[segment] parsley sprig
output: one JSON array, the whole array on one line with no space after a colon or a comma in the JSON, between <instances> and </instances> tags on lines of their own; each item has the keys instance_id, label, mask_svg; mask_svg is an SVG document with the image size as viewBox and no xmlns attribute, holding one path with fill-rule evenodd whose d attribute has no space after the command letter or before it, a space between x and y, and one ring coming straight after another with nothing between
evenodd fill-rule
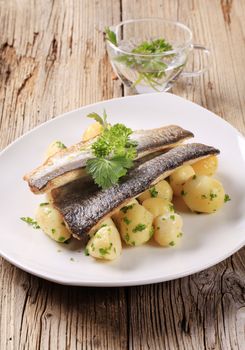
<instances>
[{"instance_id":1,"label":"parsley sprig","mask_svg":"<svg viewBox=\"0 0 245 350\"><path fill-rule=\"evenodd\" d=\"M112 126L107 123L107 116L105 110L102 118L96 114L90 114L89 117L97 120L104 127L102 134L92 146L92 152L95 157L87 161L86 167L87 171L92 177L95 183L103 189L105 189L117 183L122 176L126 175L127 171L133 166L133 161L136 157L136 148L137 144L129 138L132 133L131 129L122 124L116 124Z\"/></svg>"},{"instance_id":2,"label":"parsley sprig","mask_svg":"<svg viewBox=\"0 0 245 350\"><path fill-rule=\"evenodd\" d=\"M134 87L143 81L157 91L157 86L161 86L158 80L162 78L166 75L165 71L168 65L163 61L161 56L152 56L152 55L164 53L164 52L173 50L172 45L168 43L165 39L161 38L149 41L145 41L140 44L133 49L130 53L142 55L142 57L131 55L124 54L120 55L115 58L116 61L123 64L129 68L136 70L138 72L138 76L133 85ZM113 45L118 46L116 34L107 27L105 30L106 36L106 40L112 43ZM169 59L175 55L168 55ZM151 55L151 57L146 57L147 55Z\"/></svg>"}]
</instances>

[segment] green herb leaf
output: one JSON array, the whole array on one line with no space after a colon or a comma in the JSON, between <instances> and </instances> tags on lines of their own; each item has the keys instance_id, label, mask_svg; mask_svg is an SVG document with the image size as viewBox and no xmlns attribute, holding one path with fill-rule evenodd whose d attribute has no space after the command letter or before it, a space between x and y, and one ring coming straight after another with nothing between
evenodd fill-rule
<instances>
[{"instance_id":1,"label":"green herb leaf","mask_svg":"<svg viewBox=\"0 0 245 350\"><path fill-rule=\"evenodd\" d=\"M111 31L109 27L107 27L105 28L106 40L110 41L113 45L118 46L117 41L116 35L114 31L113 33L112 29Z\"/></svg>"},{"instance_id":2,"label":"green herb leaf","mask_svg":"<svg viewBox=\"0 0 245 350\"><path fill-rule=\"evenodd\" d=\"M120 212L121 210L124 214L128 212L127 211L133 208L134 204L126 206L125 206L120 209Z\"/></svg>"},{"instance_id":3,"label":"green herb leaf","mask_svg":"<svg viewBox=\"0 0 245 350\"><path fill-rule=\"evenodd\" d=\"M30 217L21 217L20 219L25 222L29 225L33 227L35 229L40 229L40 227L38 223L36 222L38 221L36 221Z\"/></svg>"},{"instance_id":4,"label":"green herb leaf","mask_svg":"<svg viewBox=\"0 0 245 350\"><path fill-rule=\"evenodd\" d=\"M174 240L173 242L172 240L169 244L170 246L174 246L175 244Z\"/></svg>"},{"instance_id":5,"label":"green herb leaf","mask_svg":"<svg viewBox=\"0 0 245 350\"><path fill-rule=\"evenodd\" d=\"M87 115L87 117L93 119L99 123L105 128L108 126L107 119L107 115L104 109L103 113L103 117L102 117L98 114L94 112Z\"/></svg>"},{"instance_id":6,"label":"green herb leaf","mask_svg":"<svg viewBox=\"0 0 245 350\"><path fill-rule=\"evenodd\" d=\"M132 230L134 233L143 231L146 227L146 225L141 223L139 224Z\"/></svg>"},{"instance_id":7,"label":"green herb leaf","mask_svg":"<svg viewBox=\"0 0 245 350\"><path fill-rule=\"evenodd\" d=\"M89 252L88 248L85 248L84 251L85 256L89 256Z\"/></svg>"},{"instance_id":8,"label":"green herb leaf","mask_svg":"<svg viewBox=\"0 0 245 350\"><path fill-rule=\"evenodd\" d=\"M50 204L47 202L43 202L45 203L40 203L40 207L45 206Z\"/></svg>"},{"instance_id":9,"label":"green herb leaf","mask_svg":"<svg viewBox=\"0 0 245 350\"><path fill-rule=\"evenodd\" d=\"M150 187L149 191L151 195L151 197L156 198L158 196L158 192L155 187L155 186L151 188Z\"/></svg>"},{"instance_id":10,"label":"green herb leaf","mask_svg":"<svg viewBox=\"0 0 245 350\"><path fill-rule=\"evenodd\" d=\"M62 149L66 149L67 147L64 145L65 144L60 141L56 141L56 146L57 144L58 148Z\"/></svg>"},{"instance_id":11,"label":"green herb leaf","mask_svg":"<svg viewBox=\"0 0 245 350\"><path fill-rule=\"evenodd\" d=\"M122 124L117 124L110 126L107 124L102 134L92 146L92 151L95 158L88 160L86 166L87 172L91 175L97 185L105 189L116 184L122 176L126 175L128 169L133 166L133 161L136 157L136 143L131 141L129 137L133 131Z\"/></svg>"},{"instance_id":12,"label":"green herb leaf","mask_svg":"<svg viewBox=\"0 0 245 350\"><path fill-rule=\"evenodd\" d=\"M231 201L231 199L229 195L227 194L225 194L224 199L225 204L226 202Z\"/></svg>"},{"instance_id":13,"label":"green herb leaf","mask_svg":"<svg viewBox=\"0 0 245 350\"><path fill-rule=\"evenodd\" d=\"M124 217L123 220L127 226L128 225L131 223L131 219L130 221L127 217Z\"/></svg>"}]
</instances>

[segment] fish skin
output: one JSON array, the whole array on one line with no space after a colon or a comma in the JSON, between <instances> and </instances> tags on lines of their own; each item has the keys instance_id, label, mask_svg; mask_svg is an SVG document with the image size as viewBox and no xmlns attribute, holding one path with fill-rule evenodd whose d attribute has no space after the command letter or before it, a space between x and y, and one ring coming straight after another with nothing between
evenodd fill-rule
<instances>
[{"instance_id":1,"label":"fish skin","mask_svg":"<svg viewBox=\"0 0 245 350\"><path fill-rule=\"evenodd\" d=\"M104 190L100 190L96 185L89 183L89 179L86 179L84 184L79 180L56 189L52 190L53 204L60 212L73 235L79 239L87 234L103 220L121 207L127 204L127 202L136 197L150 187L169 175L173 171L180 166L184 164L190 164L204 157L211 155L219 154L219 150L212 147L196 143L191 143L178 146L161 155L149 160L133 169L130 170L120 183Z\"/></svg>"},{"instance_id":2,"label":"fish skin","mask_svg":"<svg viewBox=\"0 0 245 350\"><path fill-rule=\"evenodd\" d=\"M84 175L83 169L86 167L87 160L93 158L91 147L93 143L97 138L87 142L81 142L66 149L60 151L47 159L43 164L24 176L24 180L27 181L32 192L37 193L43 193L72 181ZM137 149L138 159L146 155L168 147L175 146L176 144L194 136L190 131L185 130L178 126L174 125L170 125L161 128L135 131L130 138L138 142Z\"/></svg>"}]
</instances>

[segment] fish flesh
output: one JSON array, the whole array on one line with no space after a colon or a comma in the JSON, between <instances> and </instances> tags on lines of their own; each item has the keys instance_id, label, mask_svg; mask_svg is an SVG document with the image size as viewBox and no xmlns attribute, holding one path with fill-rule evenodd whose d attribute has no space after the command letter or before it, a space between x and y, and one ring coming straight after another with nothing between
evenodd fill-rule
<instances>
[{"instance_id":1,"label":"fish flesh","mask_svg":"<svg viewBox=\"0 0 245 350\"><path fill-rule=\"evenodd\" d=\"M171 174L177 168L185 164L191 164L205 157L218 154L219 150L209 146L197 143L191 143L180 145L137 166L129 171L127 175L121 179L120 183L104 190L99 189L89 178L80 179L56 189L52 190L53 203L56 208L61 214L67 226L75 237L79 239L83 238L93 229L97 226L107 217L112 215L115 211L124 206L132 199L136 197L149 188Z\"/></svg>"},{"instance_id":2,"label":"fish flesh","mask_svg":"<svg viewBox=\"0 0 245 350\"><path fill-rule=\"evenodd\" d=\"M93 158L93 156L91 147L97 138L95 138L86 142L81 142L66 149L59 151L47 159L43 164L24 176L24 180L28 182L31 191L37 194L47 192L52 189L63 185L86 175L85 167L88 160L89 159ZM194 136L190 131L185 130L178 126L174 125L171 125L155 129L145 130L139 130L132 133L131 139L137 142L137 158L141 158L148 154L167 148L176 146L179 143Z\"/></svg>"}]
</instances>

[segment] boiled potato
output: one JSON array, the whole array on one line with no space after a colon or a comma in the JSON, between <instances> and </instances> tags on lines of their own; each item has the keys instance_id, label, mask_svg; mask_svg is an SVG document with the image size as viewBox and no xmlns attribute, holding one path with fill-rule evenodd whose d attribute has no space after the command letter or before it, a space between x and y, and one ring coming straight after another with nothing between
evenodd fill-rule
<instances>
[{"instance_id":1,"label":"boiled potato","mask_svg":"<svg viewBox=\"0 0 245 350\"><path fill-rule=\"evenodd\" d=\"M213 176L215 173L217 169L218 165L218 160L217 156L213 155L203 159L193 164L192 165L193 168L197 176L198 175L202 175Z\"/></svg>"},{"instance_id":2,"label":"boiled potato","mask_svg":"<svg viewBox=\"0 0 245 350\"><path fill-rule=\"evenodd\" d=\"M162 246L174 246L178 243L180 238L183 234L182 233L182 229L183 223L182 219L179 214L174 213L170 215L162 215L157 217L154 221L154 238L157 243Z\"/></svg>"},{"instance_id":3,"label":"boiled potato","mask_svg":"<svg viewBox=\"0 0 245 350\"><path fill-rule=\"evenodd\" d=\"M86 247L86 254L98 259L113 260L119 257L122 251L122 247L120 235L116 227L111 219L106 219L101 225L99 229L89 241Z\"/></svg>"},{"instance_id":4,"label":"boiled potato","mask_svg":"<svg viewBox=\"0 0 245 350\"><path fill-rule=\"evenodd\" d=\"M153 228L152 224L153 220L153 215L140 204L133 204L124 207L120 209L123 215L120 214L120 221L119 230L123 239L126 243L130 245L137 246L143 244L148 241L151 237L153 233Z\"/></svg>"},{"instance_id":5,"label":"boiled potato","mask_svg":"<svg viewBox=\"0 0 245 350\"><path fill-rule=\"evenodd\" d=\"M83 134L82 139L82 141L86 142L87 141L97 136L101 133L103 129L102 125L98 122L96 122L92 124L88 126L88 127Z\"/></svg>"},{"instance_id":6,"label":"boiled potato","mask_svg":"<svg viewBox=\"0 0 245 350\"><path fill-rule=\"evenodd\" d=\"M142 193L138 198L141 203L145 200L149 198L155 198L155 197L164 199L170 201L172 200L173 195L173 191L171 187L167 181L166 180L162 180L154 186Z\"/></svg>"},{"instance_id":7,"label":"boiled potato","mask_svg":"<svg viewBox=\"0 0 245 350\"><path fill-rule=\"evenodd\" d=\"M205 213L211 213L216 211L222 207L224 203L225 198L225 194L224 189L221 183L211 177L203 175L195 175L186 182L183 186L184 194L183 198L187 206L193 211Z\"/></svg>"},{"instance_id":8,"label":"boiled potato","mask_svg":"<svg viewBox=\"0 0 245 350\"><path fill-rule=\"evenodd\" d=\"M194 170L193 170L192 166L188 165L184 165L180 167L171 174L169 178L170 180L170 184L172 188L174 193L176 196L180 196L182 192L184 183L191 177L195 174Z\"/></svg>"},{"instance_id":9,"label":"boiled potato","mask_svg":"<svg viewBox=\"0 0 245 350\"><path fill-rule=\"evenodd\" d=\"M120 223L121 217L123 214L123 210L122 212L119 208L112 216L113 217L111 217L113 221L117 227L118 228L120 227ZM127 206L130 206L134 204L139 204L137 200L135 199L130 200L127 204Z\"/></svg>"},{"instance_id":10,"label":"boiled potato","mask_svg":"<svg viewBox=\"0 0 245 350\"><path fill-rule=\"evenodd\" d=\"M41 203L38 208L36 214L36 220L38 223L41 229L49 236L53 239L58 242L64 242L70 238L71 234L67 228L60 213L50 204L48 203Z\"/></svg>"},{"instance_id":11,"label":"boiled potato","mask_svg":"<svg viewBox=\"0 0 245 350\"><path fill-rule=\"evenodd\" d=\"M52 156L59 151L66 148L66 146L60 141L56 140L52 142L48 147L45 154L45 159L46 159Z\"/></svg>"},{"instance_id":12,"label":"boiled potato","mask_svg":"<svg viewBox=\"0 0 245 350\"><path fill-rule=\"evenodd\" d=\"M144 207L146 209L152 214L154 218L160 215L164 215L173 211L173 204L170 202L161 198L149 198L145 200L144 200L142 204Z\"/></svg>"}]
</instances>

